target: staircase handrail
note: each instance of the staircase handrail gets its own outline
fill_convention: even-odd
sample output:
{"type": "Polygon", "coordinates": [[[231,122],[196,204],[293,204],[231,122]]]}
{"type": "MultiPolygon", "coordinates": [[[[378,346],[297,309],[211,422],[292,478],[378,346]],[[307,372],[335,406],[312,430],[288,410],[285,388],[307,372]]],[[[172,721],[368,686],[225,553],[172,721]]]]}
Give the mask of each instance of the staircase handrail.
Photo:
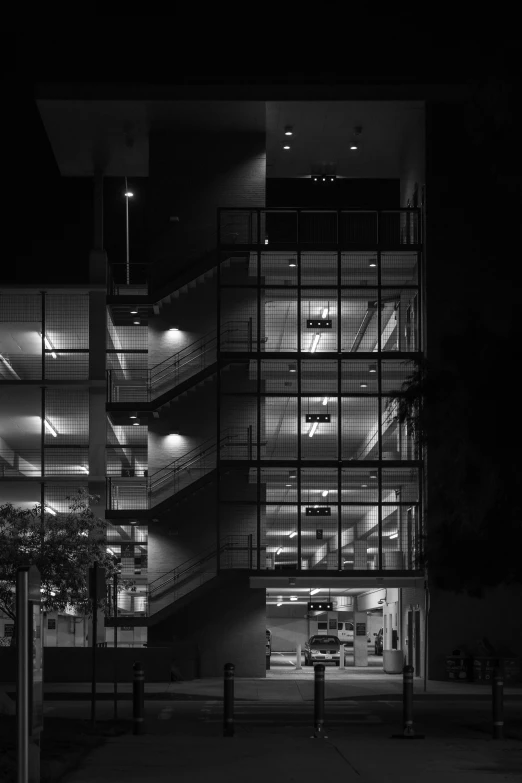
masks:
{"type": "Polygon", "coordinates": [[[249,535],[229,535],[222,544],[218,548],[214,545],[208,547],[204,550],[168,572],[167,572],[149,583],[149,598],[152,598],[153,594],[163,591],[169,585],[174,582],[178,582],[197,567],[216,556],[220,553],[227,550],[234,541],[240,541],[244,539],[248,544],[249,535]]]}

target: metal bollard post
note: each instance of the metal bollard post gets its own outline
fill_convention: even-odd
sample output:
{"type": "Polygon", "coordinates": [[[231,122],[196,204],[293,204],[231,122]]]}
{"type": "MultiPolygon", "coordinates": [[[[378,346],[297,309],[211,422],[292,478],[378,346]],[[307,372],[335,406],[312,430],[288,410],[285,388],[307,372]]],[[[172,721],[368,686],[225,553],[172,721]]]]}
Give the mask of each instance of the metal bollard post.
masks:
{"type": "Polygon", "coordinates": [[[493,739],[504,739],[504,721],[503,698],[503,678],[499,671],[497,670],[494,675],[492,683],[492,701],[493,723],[493,739]]]}
{"type": "Polygon", "coordinates": [[[413,725],[413,684],[414,668],[410,665],[405,665],[403,669],[403,733],[399,735],[392,735],[392,738],[411,739],[423,739],[424,735],[416,734],[413,725]]]}
{"type": "Polygon", "coordinates": [[[316,664],[314,673],[315,677],[314,686],[314,734],[312,738],[328,738],[324,732],[324,712],[325,690],[325,666],[322,664],[316,664]]]}
{"type": "Polygon", "coordinates": [[[231,662],[224,665],[224,693],[223,736],[226,737],[234,737],[234,674],[235,666],[231,662]]]}
{"type": "Polygon", "coordinates": [[[296,670],[302,670],[301,659],[301,645],[297,643],[296,648],[296,670]]]}
{"type": "Polygon", "coordinates": [[[144,712],[144,670],[141,662],[135,662],[133,666],[133,735],[141,735],[145,733],[144,712]]]}
{"type": "Polygon", "coordinates": [[[340,652],[339,669],[344,669],[345,667],[345,645],[341,643],[340,648],[340,652]]]}

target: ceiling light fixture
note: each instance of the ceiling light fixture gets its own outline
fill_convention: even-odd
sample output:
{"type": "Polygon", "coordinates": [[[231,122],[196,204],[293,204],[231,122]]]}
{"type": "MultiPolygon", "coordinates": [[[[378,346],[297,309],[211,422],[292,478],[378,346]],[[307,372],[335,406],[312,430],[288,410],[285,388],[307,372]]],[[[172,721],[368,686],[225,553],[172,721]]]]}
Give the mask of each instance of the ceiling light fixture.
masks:
{"type": "Polygon", "coordinates": [[[310,595],[314,595],[320,592],[321,592],[321,588],[314,588],[314,589],[310,591],[310,595]]]}
{"type": "Polygon", "coordinates": [[[50,506],[44,506],[45,511],[50,514],[54,516],[58,515],[57,514],[56,510],[50,506]]]}
{"type": "Polygon", "coordinates": [[[137,417],[138,416],[133,414],[131,415],[130,416],[131,419],[136,419],[137,417]]]}
{"type": "Polygon", "coordinates": [[[138,314],[138,310],[133,310],[129,312],[131,313],[129,314],[136,315],[138,314]]]}
{"type": "Polygon", "coordinates": [[[290,150],[290,146],[288,145],[284,145],[283,148],[285,150],[290,150]]]}
{"type": "Polygon", "coordinates": [[[325,406],[328,404],[328,398],[329,397],[325,396],[322,402],[322,405],[325,406]]]}
{"type": "Polygon", "coordinates": [[[284,485],[287,487],[292,487],[292,484],[288,483],[284,485]]]}
{"type": "MultiPolygon", "coordinates": [[[[47,336],[44,336],[44,340],[45,348],[50,351],[51,351],[51,355],[53,359],[57,358],[56,354],[54,351],[54,347],[51,343],[47,336]]],[[[41,335],[42,337],[42,333],[38,333],[41,335]]]]}
{"type": "Polygon", "coordinates": [[[125,197],[129,198],[134,196],[134,195],[132,191],[126,190],[124,194],[125,197]]]}
{"type": "Polygon", "coordinates": [[[308,434],[310,438],[314,435],[316,431],[318,426],[318,422],[316,421],[317,422],[313,422],[308,434]]]}
{"type": "Polygon", "coordinates": [[[276,555],[278,555],[283,552],[283,548],[281,547],[279,547],[276,552],[276,555]]]}
{"type": "Polygon", "coordinates": [[[371,259],[369,263],[369,267],[372,268],[376,267],[377,265],[376,261],[373,259],[371,259]]]}
{"type": "Polygon", "coordinates": [[[290,364],[289,367],[289,372],[293,373],[297,372],[296,365],[292,364],[290,364]]]}
{"type": "Polygon", "coordinates": [[[324,307],[326,308],[323,308],[321,317],[323,318],[321,319],[327,319],[328,317],[328,307],[324,307]]]}
{"type": "Polygon", "coordinates": [[[361,382],[360,387],[363,388],[367,388],[367,384],[363,382],[361,382]]]}
{"type": "Polygon", "coordinates": [[[264,241],[264,244],[267,245],[269,244],[269,240],[267,236],[264,241]]]}
{"type": "Polygon", "coordinates": [[[133,426],[139,426],[140,422],[139,424],[139,421],[134,421],[133,424],[133,426]]]}
{"type": "Polygon", "coordinates": [[[375,480],[377,479],[377,472],[374,471],[369,474],[369,478],[375,480]]]}
{"type": "Polygon", "coordinates": [[[136,320],[132,322],[134,323],[132,324],[136,325],[140,325],[140,321],[138,320],[136,320]]]}
{"type": "Polygon", "coordinates": [[[179,331],[179,327],[177,326],[171,326],[170,328],[169,326],[169,331],[179,331]]]}
{"type": "Polygon", "coordinates": [[[290,538],[292,538],[296,536],[297,536],[297,531],[292,531],[289,535],[290,538]]]}
{"type": "Polygon", "coordinates": [[[296,601],[298,600],[298,596],[291,596],[290,599],[292,601],[296,601]]]}
{"type": "Polygon", "coordinates": [[[369,365],[369,372],[372,373],[376,373],[377,371],[377,366],[376,364],[373,364],[369,365]]]}
{"type": "Polygon", "coordinates": [[[322,496],[323,497],[327,497],[329,493],[328,489],[321,492],[322,496]]]}
{"type": "Polygon", "coordinates": [[[86,474],[89,474],[89,470],[86,466],[80,465],[78,469],[86,474]]]}
{"type": "Polygon", "coordinates": [[[398,533],[396,532],[389,536],[390,539],[394,539],[398,538],[398,533]]]}
{"type": "Polygon", "coordinates": [[[50,434],[54,437],[57,437],[58,433],[48,420],[45,417],[44,422],[45,427],[50,434]]]}
{"type": "Polygon", "coordinates": [[[361,488],[367,488],[368,486],[367,484],[363,484],[362,483],[361,488]]]}
{"type": "Polygon", "coordinates": [[[276,606],[279,607],[283,604],[283,602],[280,602],[276,603],[276,606]]]}
{"type": "Polygon", "coordinates": [[[297,263],[296,260],[291,258],[291,259],[288,260],[288,266],[292,268],[297,267],[297,263]]]}
{"type": "Polygon", "coordinates": [[[293,126],[289,125],[287,125],[286,127],[285,125],[285,130],[284,132],[286,136],[292,136],[293,134],[293,126]]]}
{"type": "Polygon", "coordinates": [[[297,474],[295,470],[291,470],[289,474],[289,478],[292,479],[293,479],[297,478],[297,474]]]}
{"type": "Polygon", "coordinates": [[[310,350],[311,353],[314,353],[317,349],[321,335],[320,333],[316,333],[314,336],[310,350]]]}

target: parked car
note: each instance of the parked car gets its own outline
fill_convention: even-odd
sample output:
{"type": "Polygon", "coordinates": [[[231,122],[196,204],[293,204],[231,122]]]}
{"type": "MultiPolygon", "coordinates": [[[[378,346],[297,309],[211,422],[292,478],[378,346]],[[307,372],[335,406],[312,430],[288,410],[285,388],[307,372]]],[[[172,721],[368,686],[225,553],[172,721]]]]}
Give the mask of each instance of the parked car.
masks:
{"type": "Polygon", "coordinates": [[[374,645],[375,655],[383,655],[383,629],[382,627],[375,636],[375,643],[374,645]]]}
{"type": "Polygon", "coordinates": [[[306,643],[304,647],[305,666],[309,666],[315,663],[334,663],[339,667],[340,657],[340,647],[341,643],[338,636],[327,634],[313,635],[306,643]]]}

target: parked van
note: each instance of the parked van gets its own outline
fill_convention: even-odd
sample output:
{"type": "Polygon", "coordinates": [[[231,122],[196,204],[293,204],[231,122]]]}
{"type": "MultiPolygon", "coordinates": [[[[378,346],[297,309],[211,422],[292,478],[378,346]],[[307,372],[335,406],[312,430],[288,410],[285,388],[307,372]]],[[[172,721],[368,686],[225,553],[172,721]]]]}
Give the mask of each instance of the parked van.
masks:
{"type": "Polygon", "coordinates": [[[337,621],[337,629],[332,628],[332,621],[329,623],[325,621],[318,622],[318,630],[317,632],[320,636],[322,634],[335,633],[338,637],[341,643],[349,646],[353,646],[354,636],[354,626],[352,621],[337,621]]]}

